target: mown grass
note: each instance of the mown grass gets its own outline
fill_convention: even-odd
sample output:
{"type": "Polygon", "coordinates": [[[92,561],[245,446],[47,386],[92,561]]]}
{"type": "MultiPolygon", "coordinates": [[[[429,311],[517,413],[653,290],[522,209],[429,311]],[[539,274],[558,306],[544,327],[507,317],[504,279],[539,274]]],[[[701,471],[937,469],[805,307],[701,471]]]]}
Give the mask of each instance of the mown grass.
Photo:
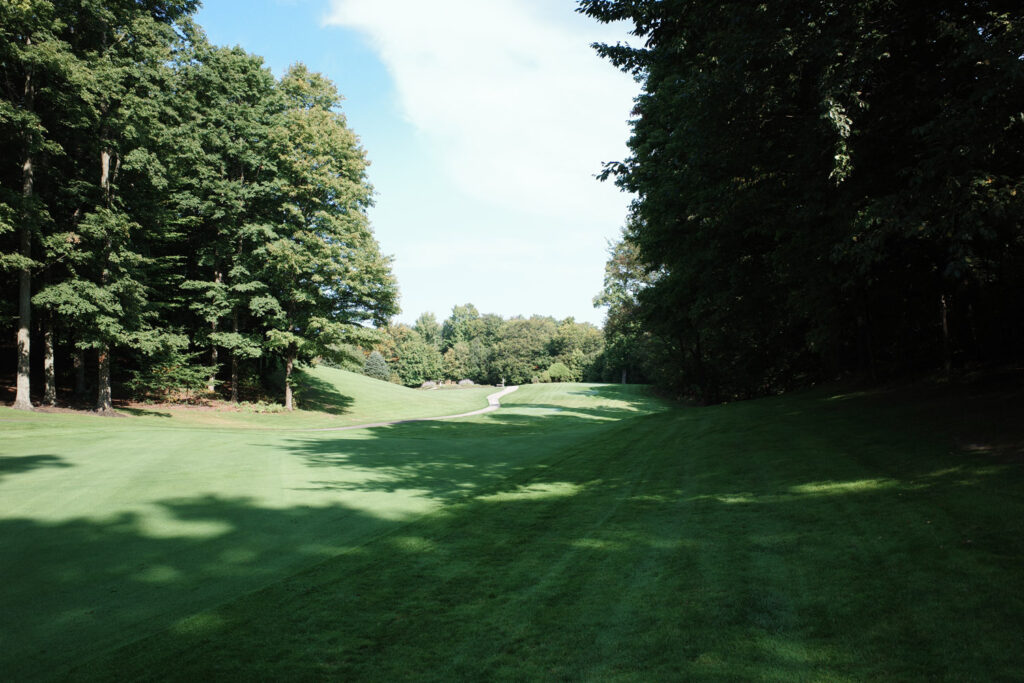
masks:
{"type": "Polygon", "coordinates": [[[421,423],[342,433],[254,433],[234,446],[205,430],[171,432],[164,446],[127,423],[90,437],[75,429],[49,447],[23,425],[17,455],[0,462],[0,540],[4,546],[0,608],[6,615],[0,669],[17,678],[427,679],[750,680],[1002,680],[1020,678],[1024,632],[1024,478],[1007,439],[1016,439],[1006,422],[1019,415],[1020,391],[963,398],[962,392],[897,392],[838,396],[818,392],[709,408],[664,408],[627,387],[571,386],[522,387],[497,414],[445,423],[421,423]]]}
{"type": "MultiPolygon", "coordinates": [[[[141,422],[188,429],[199,427],[241,428],[278,430],[291,429],[330,428],[397,419],[420,418],[464,413],[488,406],[486,396],[497,391],[495,387],[481,386],[426,390],[412,389],[346,371],[323,366],[316,366],[297,371],[294,382],[299,410],[288,414],[281,405],[250,406],[244,403],[236,410],[229,410],[227,405],[217,410],[162,404],[149,405],[141,404],[119,410],[120,414],[136,418],[141,422]],[[276,412],[257,412],[272,408],[276,412]]],[[[44,412],[26,413],[0,408],[0,419],[21,422],[35,420],[48,422],[59,429],[71,422],[92,423],[94,416],[88,415],[76,416],[44,412]]]]}

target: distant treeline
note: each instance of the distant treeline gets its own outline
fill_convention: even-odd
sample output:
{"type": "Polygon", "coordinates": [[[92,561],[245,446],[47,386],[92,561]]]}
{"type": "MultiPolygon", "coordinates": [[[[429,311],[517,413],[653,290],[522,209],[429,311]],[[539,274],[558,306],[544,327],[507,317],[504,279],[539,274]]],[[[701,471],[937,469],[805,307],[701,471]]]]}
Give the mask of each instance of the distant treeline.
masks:
{"type": "Polygon", "coordinates": [[[635,108],[629,159],[607,165],[605,175],[636,196],[621,242],[614,245],[600,302],[608,306],[608,352],[670,386],[709,402],[776,392],[800,384],[855,374],[877,379],[922,372],[943,372],[1024,359],[1024,6],[1019,1],[945,0],[934,2],[791,0],[755,3],[642,0],[580,0],[580,11],[600,21],[631,21],[640,47],[600,45],[597,52],[644,84],[635,108]]]}
{"type": "Polygon", "coordinates": [[[397,310],[397,291],[389,260],[381,254],[365,215],[372,201],[364,153],[340,111],[341,98],[330,80],[297,64],[277,80],[254,54],[210,45],[190,17],[197,1],[86,2],[79,0],[0,2],[0,320],[5,338],[18,339],[3,366],[16,378],[15,406],[27,408],[31,399],[54,403],[57,383],[94,394],[98,410],[110,409],[113,386],[138,394],[163,396],[221,385],[233,400],[248,388],[258,392],[262,372],[274,366],[288,376],[296,361],[351,355],[351,343],[369,345],[380,337],[373,325],[383,325],[397,310]]]}
{"type": "Polygon", "coordinates": [[[429,312],[421,315],[413,326],[398,324],[385,327],[386,337],[366,359],[364,370],[367,374],[411,386],[418,386],[425,382],[470,380],[476,383],[499,384],[520,384],[534,382],[599,381],[605,380],[604,342],[601,330],[588,323],[577,323],[571,317],[561,321],[543,316],[503,318],[494,314],[481,315],[472,303],[453,307],[451,315],[441,323],[429,312]]]}

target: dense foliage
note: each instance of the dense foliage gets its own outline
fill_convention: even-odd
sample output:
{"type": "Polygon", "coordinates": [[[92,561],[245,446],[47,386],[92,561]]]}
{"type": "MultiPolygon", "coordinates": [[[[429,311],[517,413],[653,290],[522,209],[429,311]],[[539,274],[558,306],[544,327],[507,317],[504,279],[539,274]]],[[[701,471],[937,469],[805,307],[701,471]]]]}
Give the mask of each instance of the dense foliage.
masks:
{"type": "Polygon", "coordinates": [[[607,308],[604,328],[605,346],[602,355],[602,378],[606,381],[650,383],[658,380],[665,384],[673,362],[666,355],[666,346],[657,335],[646,329],[642,323],[639,294],[657,280],[658,274],[647,272],[636,244],[626,234],[609,247],[609,258],[605,265],[604,287],[593,302],[595,306],[607,308]]]}
{"type": "Polygon", "coordinates": [[[341,98],[330,81],[298,64],[277,80],[254,54],[210,45],[189,17],[198,4],[192,0],[97,3],[78,0],[22,0],[0,4],[0,265],[3,288],[0,313],[4,328],[17,327],[17,407],[29,408],[30,381],[42,364],[46,402],[54,402],[56,377],[70,378],[73,365],[77,391],[85,391],[85,367],[96,367],[97,409],[109,410],[113,386],[119,378],[141,393],[161,395],[224,384],[234,401],[246,379],[276,365],[285,368],[285,404],[291,408],[290,373],[295,362],[350,354],[350,344],[371,345],[378,337],[374,329],[397,311],[397,291],[388,260],[380,252],[365,215],[372,198],[364,153],[340,111],[341,98]]]}
{"type": "Polygon", "coordinates": [[[601,21],[630,20],[643,47],[598,45],[598,52],[644,84],[636,104],[629,158],[604,169],[621,187],[636,194],[622,250],[636,252],[640,285],[627,292],[628,304],[611,300],[610,345],[648,335],[640,350],[657,356],[660,377],[709,401],[776,391],[800,382],[849,373],[879,376],[1019,358],[1024,340],[1024,204],[1024,10],[1018,2],[953,1],[919,4],[871,0],[838,3],[832,0],[698,3],[687,0],[580,0],[580,11],[601,21]]]}
{"type": "Polygon", "coordinates": [[[378,348],[394,370],[396,380],[408,386],[417,386],[427,381],[458,381],[466,379],[486,384],[564,381],[594,381],[602,378],[604,342],[600,330],[589,323],[577,323],[571,317],[561,321],[542,316],[504,318],[493,314],[481,315],[472,303],[453,307],[452,314],[440,325],[433,313],[423,313],[413,327],[399,324],[387,327],[387,338],[378,348]]]}

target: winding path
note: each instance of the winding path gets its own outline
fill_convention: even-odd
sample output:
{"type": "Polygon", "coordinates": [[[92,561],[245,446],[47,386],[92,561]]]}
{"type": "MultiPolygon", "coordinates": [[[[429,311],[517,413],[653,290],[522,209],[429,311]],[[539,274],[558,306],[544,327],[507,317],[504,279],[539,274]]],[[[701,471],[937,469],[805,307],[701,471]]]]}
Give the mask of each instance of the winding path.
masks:
{"type": "Polygon", "coordinates": [[[432,417],[398,419],[350,426],[306,429],[301,431],[343,431],[387,426],[391,425],[425,421],[435,421],[474,416],[495,411],[500,408],[500,398],[518,389],[518,386],[510,386],[487,396],[488,406],[480,409],[460,414],[432,417]]]}

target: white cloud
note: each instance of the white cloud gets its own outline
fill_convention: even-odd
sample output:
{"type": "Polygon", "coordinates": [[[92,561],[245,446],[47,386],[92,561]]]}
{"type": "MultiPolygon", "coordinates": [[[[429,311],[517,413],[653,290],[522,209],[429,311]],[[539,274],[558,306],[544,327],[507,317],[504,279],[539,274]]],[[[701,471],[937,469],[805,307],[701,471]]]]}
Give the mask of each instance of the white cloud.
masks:
{"type": "Polygon", "coordinates": [[[568,0],[334,0],[324,23],[356,30],[367,36],[394,79],[404,116],[420,131],[445,170],[464,192],[493,206],[555,218],[621,223],[627,199],[609,183],[599,183],[593,179],[604,161],[623,159],[626,154],[627,122],[637,84],[593,53],[590,42],[626,38],[623,27],[605,27],[573,13],[575,2],[568,0]]]}

